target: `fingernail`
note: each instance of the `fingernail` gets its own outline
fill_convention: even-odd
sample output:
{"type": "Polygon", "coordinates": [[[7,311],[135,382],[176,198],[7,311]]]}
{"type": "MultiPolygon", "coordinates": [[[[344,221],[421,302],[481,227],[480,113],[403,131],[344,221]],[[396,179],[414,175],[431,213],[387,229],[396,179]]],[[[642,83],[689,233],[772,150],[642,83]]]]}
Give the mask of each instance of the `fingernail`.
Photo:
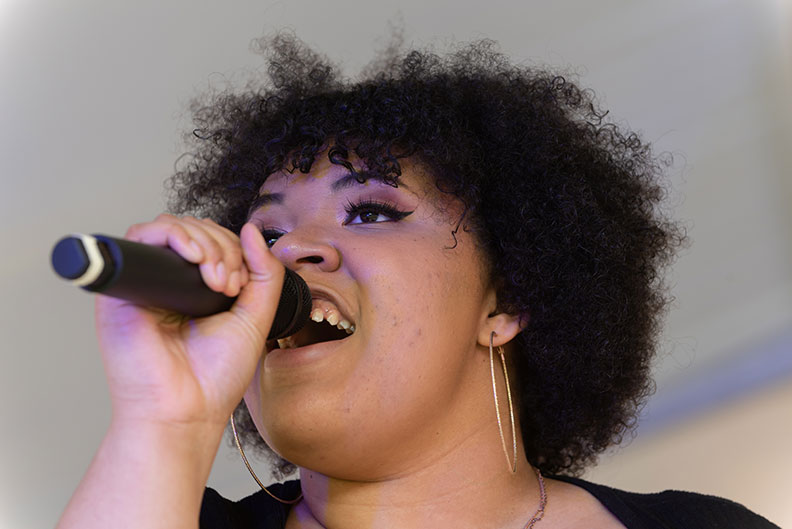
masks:
{"type": "Polygon", "coordinates": [[[200,261],[203,256],[203,252],[198,243],[194,240],[189,243],[189,247],[191,250],[191,255],[194,261],[200,261]]]}
{"type": "Polygon", "coordinates": [[[216,265],[215,270],[215,277],[217,281],[221,286],[225,286],[226,280],[227,279],[226,274],[224,263],[221,261],[216,265]]]}

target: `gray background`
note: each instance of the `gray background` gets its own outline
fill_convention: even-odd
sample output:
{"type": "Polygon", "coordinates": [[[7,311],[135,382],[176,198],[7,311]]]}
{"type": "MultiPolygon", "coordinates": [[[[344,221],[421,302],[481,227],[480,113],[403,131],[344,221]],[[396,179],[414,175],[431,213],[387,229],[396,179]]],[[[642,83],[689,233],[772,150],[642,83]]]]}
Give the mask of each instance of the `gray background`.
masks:
{"type": "MultiPolygon", "coordinates": [[[[355,74],[387,40],[389,22],[403,20],[408,44],[419,46],[490,37],[518,62],[554,65],[577,74],[583,84],[594,88],[616,122],[628,125],[678,160],[668,174],[675,190],[668,205],[689,224],[692,243],[670,273],[676,300],[668,319],[657,367],[658,391],[647,408],[637,437],[626,450],[607,457],[589,477],[638,491],[674,487],[728,495],[764,513],[782,525],[792,523],[787,497],[792,488],[792,457],[787,450],[792,414],[792,127],[790,56],[790,2],[783,0],[727,0],[489,2],[409,1],[397,5],[379,1],[193,1],[149,2],[0,0],[0,209],[4,255],[0,267],[0,384],[3,433],[0,442],[0,528],[53,526],[91,458],[110,419],[106,388],[92,332],[92,298],[57,280],[48,267],[50,246],[65,233],[85,231],[122,235],[129,224],[150,219],[163,209],[162,183],[180,152],[181,132],[191,129],[186,104],[209,87],[244,82],[262,63],[249,49],[251,39],[285,26],[355,74]]],[[[239,459],[224,445],[209,483],[229,497],[239,497],[256,490],[239,459]]]]}

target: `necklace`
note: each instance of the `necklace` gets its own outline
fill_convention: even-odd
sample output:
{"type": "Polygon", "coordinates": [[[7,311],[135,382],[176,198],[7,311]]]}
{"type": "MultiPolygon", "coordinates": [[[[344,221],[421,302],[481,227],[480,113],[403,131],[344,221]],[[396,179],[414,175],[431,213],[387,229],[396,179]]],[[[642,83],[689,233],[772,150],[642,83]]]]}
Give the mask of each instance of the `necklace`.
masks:
{"type": "Polygon", "coordinates": [[[539,485],[540,491],[540,503],[538,508],[531,519],[525,524],[524,529],[532,529],[536,523],[540,521],[543,518],[545,509],[547,504],[547,495],[544,480],[540,470],[537,468],[535,471],[539,485]]]}

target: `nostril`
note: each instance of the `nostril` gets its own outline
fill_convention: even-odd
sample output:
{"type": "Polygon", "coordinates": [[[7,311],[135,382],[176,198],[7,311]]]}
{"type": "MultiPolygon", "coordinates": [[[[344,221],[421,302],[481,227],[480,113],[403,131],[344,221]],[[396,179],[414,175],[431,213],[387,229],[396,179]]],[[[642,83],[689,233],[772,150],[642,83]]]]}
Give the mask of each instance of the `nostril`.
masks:
{"type": "Polygon", "coordinates": [[[323,262],[323,258],[319,256],[311,256],[307,257],[298,259],[298,262],[308,262],[313,264],[317,264],[323,262]]]}

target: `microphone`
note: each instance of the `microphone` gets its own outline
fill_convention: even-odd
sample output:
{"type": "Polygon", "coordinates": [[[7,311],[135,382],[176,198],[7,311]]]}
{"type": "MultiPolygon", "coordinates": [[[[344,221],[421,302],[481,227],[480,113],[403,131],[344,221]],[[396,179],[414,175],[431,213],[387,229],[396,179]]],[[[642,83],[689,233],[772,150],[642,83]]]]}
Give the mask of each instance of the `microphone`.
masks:
{"type": "MultiPolygon", "coordinates": [[[[64,238],[57,242],[52,251],[51,258],[52,266],[57,274],[86,290],[130,301],[136,304],[171,310],[191,317],[202,317],[228,310],[236,299],[212,290],[203,282],[198,265],[184,260],[174,250],[96,234],[92,235],[76,234],[64,238]]],[[[268,340],[291,336],[301,329],[309,318],[312,305],[311,295],[306,283],[297,273],[287,268],[282,290],[268,340]]]]}

